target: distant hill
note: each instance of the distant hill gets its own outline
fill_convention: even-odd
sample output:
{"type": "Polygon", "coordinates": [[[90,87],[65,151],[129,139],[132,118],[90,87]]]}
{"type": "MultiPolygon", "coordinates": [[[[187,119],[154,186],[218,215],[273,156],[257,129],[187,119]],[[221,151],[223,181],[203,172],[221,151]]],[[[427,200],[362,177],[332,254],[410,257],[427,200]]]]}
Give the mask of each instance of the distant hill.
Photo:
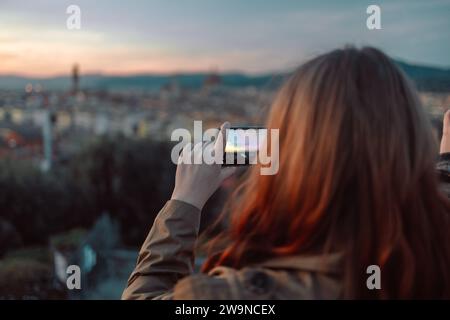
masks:
{"type": "MultiPolygon", "coordinates": [[[[91,74],[81,75],[80,86],[85,89],[124,90],[132,89],[141,90],[158,90],[165,85],[175,81],[179,86],[192,89],[197,89],[201,87],[204,81],[208,77],[208,73],[187,73],[178,75],[162,74],[151,74],[124,76],[96,75],[91,74]]],[[[419,90],[425,91],[442,92],[450,92],[450,69],[411,64],[400,61],[395,61],[416,84],[419,90]]],[[[253,86],[259,88],[272,88],[277,87],[288,73],[256,75],[248,75],[241,73],[226,73],[221,75],[222,85],[229,87],[244,87],[253,86]]],[[[23,89],[27,83],[37,84],[38,83],[48,90],[66,90],[70,88],[72,79],[68,76],[45,78],[30,78],[15,76],[0,76],[0,89],[23,89]]]]}
{"type": "MultiPolygon", "coordinates": [[[[175,81],[179,86],[192,89],[197,89],[202,87],[204,81],[209,75],[205,73],[188,73],[190,74],[162,75],[154,75],[150,74],[146,75],[117,76],[101,75],[81,75],[80,86],[85,89],[103,89],[108,90],[126,89],[149,90],[158,90],[162,87],[175,81]]],[[[71,78],[68,76],[45,78],[37,78],[13,76],[8,75],[4,76],[0,75],[0,89],[22,89],[29,83],[36,84],[38,83],[48,90],[68,90],[71,86],[71,78]]],[[[228,74],[221,74],[222,85],[229,87],[240,87],[253,86],[257,87],[272,86],[279,84],[283,75],[274,75],[270,74],[266,75],[254,76],[236,73],[228,74]]]]}
{"type": "Polygon", "coordinates": [[[450,69],[439,68],[426,66],[416,65],[411,64],[400,61],[396,61],[397,65],[414,81],[418,89],[422,91],[441,92],[450,92],[450,69]]]}
{"type": "MultiPolygon", "coordinates": [[[[133,88],[137,88],[158,89],[172,82],[176,82],[181,87],[192,89],[197,89],[201,88],[205,80],[209,75],[205,73],[193,73],[189,74],[165,75],[150,75],[128,76],[123,77],[113,76],[103,77],[95,84],[96,88],[109,89],[119,89],[124,87],[133,88]]],[[[253,76],[236,73],[220,74],[222,85],[228,87],[240,87],[253,86],[257,87],[274,86],[279,83],[279,79],[283,76],[267,75],[253,76]]]]}

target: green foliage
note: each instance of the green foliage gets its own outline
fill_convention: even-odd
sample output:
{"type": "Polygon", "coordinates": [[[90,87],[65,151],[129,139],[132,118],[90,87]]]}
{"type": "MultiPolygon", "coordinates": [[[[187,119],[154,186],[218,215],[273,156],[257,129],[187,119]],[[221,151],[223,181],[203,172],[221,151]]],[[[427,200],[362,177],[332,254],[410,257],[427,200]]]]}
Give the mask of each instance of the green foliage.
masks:
{"type": "Polygon", "coordinates": [[[0,257],[4,255],[7,251],[22,246],[22,240],[20,235],[16,228],[8,221],[0,217],[0,257]]]}
{"type": "Polygon", "coordinates": [[[45,244],[50,234],[58,233],[68,229],[75,225],[82,225],[89,220],[89,216],[93,211],[89,209],[89,201],[83,201],[83,190],[78,186],[74,184],[64,171],[60,170],[45,174],[29,162],[14,161],[6,159],[0,162],[0,209],[1,207],[0,218],[10,222],[20,234],[24,244],[45,244]]]}
{"type": "Polygon", "coordinates": [[[156,214],[168,198],[173,187],[175,167],[170,160],[171,144],[149,140],[137,140],[120,137],[104,137],[93,141],[63,165],[57,165],[48,173],[41,172],[37,166],[31,162],[6,159],[0,160],[0,219],[4,225],[19,235],[20,243],[26,246],[41,244],[47,244],[51,235],[59,234],[75,228],[90,228],[103,213],[108,213],[114,221],[118,221],[122,232],[121,238],[127,245],[138,245],[143,241],[156,214]]]}
{"type": "Polygon", "coordinates": [[[113,218],[119,222],[122,229],[122,239],[126,244],[137,245],[144,239],[151,223],[159,210],[170,195],[174,183],[175,165],[170,161],[171,144],[155,141],[149,139],[141,140],[127,139],[123,137],[104,138],[94,143],[71,161],[70,167],[71,175],[78,185],[82,185],[84,190],[91,196],[97,214],[108,212],[113,218]]]}
{"type": "Polygon", "coordinates": [[[61,251],[67,251],[74,250],[78,249],[78,248],[85,238],[87,233],[85,229],[77,228],[67,232],[56,235],[51,237],[50,242],[51,246],[61,251]]]}
{"type": "Polygon", "coordinates": [[[52,256],[50,250],[46,247],[33,246],[35,247],[28,247],[8,252],[3,259],[8,260],[8,259],[13,260],[30,259],[48,265],[52,263],[52,256]]]}
{"type": "Polygon", "coordinates": [[[0,260],[0,299],[61,299],[65,298],[65,291],[54,288],[52,276],[53,274],[51,264],[46,264],[33,258],[19,257],[11,257],[0,260]]]}

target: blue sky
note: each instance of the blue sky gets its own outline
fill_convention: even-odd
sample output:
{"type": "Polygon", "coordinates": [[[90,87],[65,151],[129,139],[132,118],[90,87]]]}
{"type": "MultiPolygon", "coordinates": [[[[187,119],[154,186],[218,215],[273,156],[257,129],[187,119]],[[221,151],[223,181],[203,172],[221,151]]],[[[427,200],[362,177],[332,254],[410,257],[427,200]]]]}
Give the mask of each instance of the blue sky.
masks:
{"type": "Polygon", "coordinates": [[[69,0],[0,0],[0,74],[50,75],[67,73],[73,63],[78,62],[83,72],[98,72],[116,74],[160,72],[207,71],[213,69],[221,71],[240,71],[255,73],[287,70],[315,55],[345,44],[370,45],[379,47],[392,56],[411,62],[450,67],[450,0],[408,1],[321,1],[205,0],[135,0],[131,1],[107,0],[69,0]],[[381,8],[382,30],[369,31],[366,27],[366,9],[369,4],[378,4],[381,8]],[[71,4],[77,4],[81,9],[81,30],[66,30],[66,7],[71,4]]]}

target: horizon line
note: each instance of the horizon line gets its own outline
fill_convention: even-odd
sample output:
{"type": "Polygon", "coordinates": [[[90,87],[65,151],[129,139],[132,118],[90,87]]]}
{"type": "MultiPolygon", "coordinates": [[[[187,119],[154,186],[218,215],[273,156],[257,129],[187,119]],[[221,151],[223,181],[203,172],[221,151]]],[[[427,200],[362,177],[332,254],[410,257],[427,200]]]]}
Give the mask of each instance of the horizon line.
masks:
{"type": "MultiPolygon", "coordinates": [[[[87,76],[119,77],[148,76],[171,76],[175,77],[177,76],[198,74],[207,75],[211,74],[226,75],[241,75],[253,77],[282,74],[290,72],[289,70],[283,71],[272,71],[250,72],[243,70],[231,70],[217,71],[209,70],[211,71],[203,70],[187,70],[183,71],[170,71],[164,72],[154,71],[132,72],[116,73],[118,72],[99,72],[93,71],[84,73],[79,71],[80,77],[87,76]]],[[[66,77],[71,77],[72,71],[70,70],[66,73],[59,73],[48,75],[38,75],[22,73],[0,73],[0,77],[12,77],[43,80],[48,79],[66,77]]]]}
{"type": "MultiPolygon", "coordinates": [[[[251,77],[255,77],[271,75],[279,75],[289,73],[289,69],[284,71],[278,70],[254,72],[236,69],[222,70],[223,71],[213,69],[205,70],[200,69],[198,70],[189,70],[169,71],[165,72],[157,71],[127,72],[112,72],[96,71],[80,72],[80,76],[91,76],[114,77],[152,76],[172,76],[172,77],[184,75],[201,74],[215,74],[224,75],[237,74],[251,77]]],[[[37,75],[18,72],[19,73],[4,73],[0,72],[0,77],[12,77],[43,80],[55,78],[70,77],[72,73],[71,68],[68,68],[68,73],[58,73],[46,75],[37,75]]],[[[410,61],[405,59],[390,57],[397,63],[403,63],[414,66],[438,69],[450,71],[450,65],[440,65],[410,61]]],[[[77,64],[75,62],[72,67],[77,64]]]]}

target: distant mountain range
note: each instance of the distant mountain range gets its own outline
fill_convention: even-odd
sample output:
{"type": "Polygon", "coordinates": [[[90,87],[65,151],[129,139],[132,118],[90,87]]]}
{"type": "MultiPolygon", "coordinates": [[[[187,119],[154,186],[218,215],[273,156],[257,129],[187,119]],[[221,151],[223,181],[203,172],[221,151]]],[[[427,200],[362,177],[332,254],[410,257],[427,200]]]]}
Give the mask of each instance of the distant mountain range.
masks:
{"type": "Polygon", "coordinates": [[[422,91],[439,92],[450,92],[450,69],[446,68],[441,68],[418,65],[415,65],[399,61],[396,61],[397,65],[414,81],[418,89],[422,91]]]}
{"type": "MultiPolygon", "coordinates": [[[[117,76],[94,74],[81,75],[80,87],[84,89],[109,90],[127,90],[131,89],[140,90],[158,90],[164,86],[174,82],[174,81],[181,87],[192,89],[197,89],[201,87],[206,79],[209,75],[208,73],[186,73],[184,74],[152,74],[121,76],[117,76]]],[[[411,64],[400,61],[395,61],[399,66],[416,84],[419,90],[437,92],[450,92],[450,69],[411,64]]],[[[62,76],[46,78],[38,78],[24,77],[9,75],[4,76],[0,75],[0,89],[23,89],[29,83],[34,85],[39,83],[44,88],[48,90],[66,90],[71,88],[71,76],[62,76]]],[[[278,86],[282,80],[289,73],[270,74],[258,75],[254,76],[241,73],[225,73],[220,75],[222,85],[228,87],[245,87],[252,86],[260,88],[272,88],[278,86]]]]}
{"type": "MultiPolygon", "coordinates": [[[[211,74],[203,73],[186,73],[184,74],[150,74],[121,76],[82,74],[80,77],[80,87],[84,89],[125,90],[129,89],[144,90],[158,90],[164,86],[175,83],[182,88],[196,89],[201,88],[204,82],[211,74]]],[[[71,88],[71,76],[62,76],[46,78],[38,78],[14,76],[7,75],[5,76],[0,75],[0,89],[23,89],[29,83],[34,85],[39,84],[44,88],[50,90],[66,90],[71,88]]],[[[271,74],[254,76],[237,73],[227,73],[225,74],[220,74],[221,84],[228,87],[242,87],[251,86],[260,87],[277,85],[286,74],[275,75],[271,74]]]]}

